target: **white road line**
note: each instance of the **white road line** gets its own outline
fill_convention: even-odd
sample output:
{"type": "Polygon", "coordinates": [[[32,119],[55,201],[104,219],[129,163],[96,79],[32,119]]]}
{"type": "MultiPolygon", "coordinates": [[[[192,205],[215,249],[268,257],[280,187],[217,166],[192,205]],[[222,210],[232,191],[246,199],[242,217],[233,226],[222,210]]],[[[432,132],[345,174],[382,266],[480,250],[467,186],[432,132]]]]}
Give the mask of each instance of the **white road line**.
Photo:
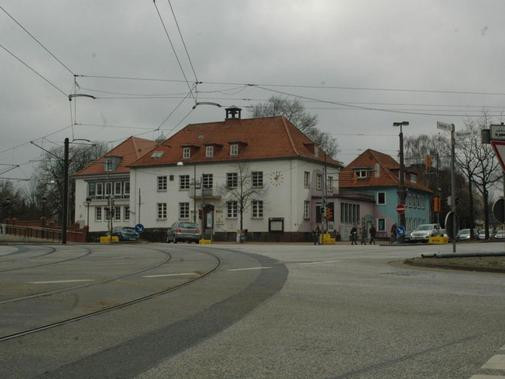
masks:
{"type": "Polygon", "coordinates": [[[65,283],[84,282],[90,282],[95,280],[93,279],[74,279],[70,280],[64,280],[46,281],[40,281],[28,282],[28,284],[54,284],[65,283]]]}
{"type": "Polygon", "coordinates": [[[254,270],[269,269],[273,267],[264,266],[260,266],[262,267],[256,267],[242,268],[230,269],[227,271],[239,271],[254,270]]]}
{"type": "Polygon", "coordinates": [[[490,358],[482,367],[482,368],[487,369],[501,370],[505,370],[505,355],[501,354],[499,354],[490,358]]]}
{"type": "Polygon", "coordinates": [[[170,273],[169,274],[165,274],[147,275],[142,277],[145,278],[155,278],[164,277],[183,276],[199,276],[199,274],[195,273],[170,273]]]}
{"type": "Polygon", "coordinates": [[[305,265],[322,264],[327,263],[332,263],[339,262],[336,260],[331,260],[329,261],[322,261],[306,262],[300,263],[298,264],[305,265]]]}
{"type": "Polygon", "coordinates": [[[485,375],[482,374],[478,375],[474,375],[469,379],[504,379],[505,377],[505,376],[493,375],[485,375]]]}

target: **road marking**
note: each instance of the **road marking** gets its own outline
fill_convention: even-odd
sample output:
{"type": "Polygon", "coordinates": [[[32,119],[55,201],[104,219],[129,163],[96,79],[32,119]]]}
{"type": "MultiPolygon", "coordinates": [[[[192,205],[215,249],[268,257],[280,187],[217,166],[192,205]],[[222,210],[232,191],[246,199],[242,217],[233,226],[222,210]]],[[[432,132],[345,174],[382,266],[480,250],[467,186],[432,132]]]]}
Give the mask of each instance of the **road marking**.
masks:
{"type": "Polygon", "coordinates": [[[505,376],[491,375],[474,375],[469,379],[504,379],[505,377],[505,376]]]}
{"type": "Polygon", "coordinates": [[[329,261],[319,261],[309,262],[305,262],[299,263],[302,265],[310,265],[317,264],[332,263],[339,262],[336,260],[331,260],[329,261]]]}
{"type": "Polygon", "coordinates": [[[147,275],[142,277],[145,278],[155,278],[164,277],[183,276],[199,276],[199,274],[195,273],[170,273],[169,274],[165,274],[147,275]]]}
{"type": "Polygon", "coordinates": [[[273,267],[265,266],[259,266],[261,267],[256,267],[242,268],[230,269],[227,271],[239,271],[254,270],[269,269],[273,267]]]}
{"type": "Polygon", "coordinates": [[[95,280],[93,279],[75,279],[71,280],[64,280],[46,281],[40,281],[28,282],[28,284],[54,284],[65,283],[84,282],[90,282],[95,280]]]}
{"type": "Polygon", "coordinates": [[[501,370],[505,370],[505,355],[499,354],[490,358],[482,367],[482,368],[487,369],[501,370]]]}

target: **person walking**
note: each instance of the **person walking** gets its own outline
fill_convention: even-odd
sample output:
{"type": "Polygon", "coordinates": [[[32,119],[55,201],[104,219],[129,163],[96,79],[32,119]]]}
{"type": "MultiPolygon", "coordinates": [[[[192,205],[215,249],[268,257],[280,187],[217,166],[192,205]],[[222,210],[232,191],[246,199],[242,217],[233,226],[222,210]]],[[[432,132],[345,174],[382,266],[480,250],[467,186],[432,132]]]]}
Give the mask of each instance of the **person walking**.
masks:
{"type": "Polygon", "coordinates": [[[396,223],[394,223],[391,228],[390,233],[390,240],[391,244],[395,242],[396,240],[397,227],[396,223]]]}
{"type": "Polygon", "coordinates": [[[313,232],[314,245],[319,245],[320,243],[320,236],[321,232],[319,226],[320,225],[316,225],[316,226],[313,232]]]}
{"type": "Polygon", "coordinates": [[[358,232],[356,226],[357,225],[354,225],[351,230],[350,233],[351,245],[357,245],[357,236],[358,232]]]}
{"type": "Polygon", "coordinates": [[[375,246],[376,229],[374,225],[372,224],[369,230],[370,239],[369,242],[370,244],[374,244],[375,246]]]}

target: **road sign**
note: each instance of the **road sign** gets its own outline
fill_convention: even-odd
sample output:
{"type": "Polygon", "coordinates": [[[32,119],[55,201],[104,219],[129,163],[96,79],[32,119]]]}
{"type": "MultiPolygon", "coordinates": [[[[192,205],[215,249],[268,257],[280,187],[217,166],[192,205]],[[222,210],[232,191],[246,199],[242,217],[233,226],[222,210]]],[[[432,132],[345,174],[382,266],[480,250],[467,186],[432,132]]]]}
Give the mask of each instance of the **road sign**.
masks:
{"type": "Polygon", "coordinates": [[[142,224],[139,224],[135,225],[135,231],[139,233],[142,233],[144,230],[144,226],[142,224]]]}
{"type": "Polygon", "coordinates": [[[457,234],[458,230],[458,224],[456,214],[451,211],[449,211],[446,216],[445,221],[445,228],[446,232],[449,237],[450,238],[454,240],[454,234],[457,234]],[[453,226],[455,222],[456,227],[454,229],[453,226]]]}
{"type": "Polygon", "coordinates": [[[396,208],[397,213],[401,214],[405,212],[405,204],[401,203],[399,203],[396,208]]]}
{"type": "Polygon", "coordinates": [[[396,233],[397,237],[401,237],[405,236],[405,231],[406,233],[405,227],[401,225],[398,225],[396,229],[396,233]]]}
{"type": "Polygon", "coordinates": [[[493,140],[492,139],[491,144],[492,146],[503,170],[505,171],[505,141],[493,140]]]}
{"type": "Polygon", "coordinates": [[[490,128],[491,140],[505,140],[505,124],[501,123],[503,124],[491,124],[490,128]]]}
{"type": "Polygon", "coordinates": [[[501,198],[494,202],[492,209],[493,213],[493,214],[497,221],[501,223],[505,222],[504,205],[504,200],[505,199],[501,198]]]}

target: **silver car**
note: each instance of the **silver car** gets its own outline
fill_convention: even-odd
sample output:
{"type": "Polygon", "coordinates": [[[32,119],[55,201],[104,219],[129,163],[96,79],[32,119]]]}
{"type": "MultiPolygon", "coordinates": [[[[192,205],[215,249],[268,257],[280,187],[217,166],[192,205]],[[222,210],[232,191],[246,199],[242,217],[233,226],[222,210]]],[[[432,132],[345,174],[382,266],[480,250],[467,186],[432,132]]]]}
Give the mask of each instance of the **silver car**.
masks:
{"type": "Polygon", "coordinates": [[[180,241],[193,242],[198,243],[201,237],[200,230],[197,224],[189,222],[175,222],[171,227],[167,229],[167,237],[166,241],[176,243],[180,241]]]}
{"type": "Polygon", "coordinates": [[[471,238],[471,236],[470,229],[461,229],[457,234],[457,239],[458,241],[465,240],[470,240],[471,238]]]}
{"type": "Polygon", "coordinates": [[[412,232],[410,234],[410,241],[415,242],[427,242],[431,236],[436,236],[441,235],[441,227],[437,224],[421,224],[412,232]]]}

